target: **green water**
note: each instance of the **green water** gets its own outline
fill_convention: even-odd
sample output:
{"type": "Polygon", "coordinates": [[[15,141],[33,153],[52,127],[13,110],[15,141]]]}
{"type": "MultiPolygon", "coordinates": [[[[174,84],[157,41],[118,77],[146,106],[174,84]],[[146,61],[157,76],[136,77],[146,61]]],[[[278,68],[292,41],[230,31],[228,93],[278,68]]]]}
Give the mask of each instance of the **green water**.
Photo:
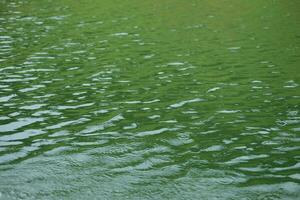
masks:
{"type": "Polygon", "coordinates": [[[119,0],[0,0],[0,199],[178,199],[254,199],[300,199],[300,194],[300,26],[300,1],[292,0],[119,0]]]}

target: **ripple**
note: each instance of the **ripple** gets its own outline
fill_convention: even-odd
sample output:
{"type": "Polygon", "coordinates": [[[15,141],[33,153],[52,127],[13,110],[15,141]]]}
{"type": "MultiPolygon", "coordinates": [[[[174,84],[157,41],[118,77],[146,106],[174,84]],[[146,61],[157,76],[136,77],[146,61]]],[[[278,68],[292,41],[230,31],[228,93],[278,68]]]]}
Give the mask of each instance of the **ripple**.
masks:
{"type": "Polygon", "coordinates": [[[2,103],[3,102],[7,102],[11,99],[17,96],[16,94],[12,94],[12,95],[1,97],[0,98],[0,102],[2,103]]]}
{"type": "Polygon", "coordinates": [[[0,141],[8,141],[21,140],[26,139],[33,136],[40,135],[45,133],[45,131],[32,129],[29,129],[27,130],[13,134],[10,135],[0,136],[0,141]]]}
{"type": "Polygon", "coordinates": [[[124,130],[133,129],[137,128],[139,126],[135,123],[133,123],[127,126],[124,126],[123,128],[124,130]]]}
{"type": "Polygon", "coordinates": [[[87,128],[83,130],[78,134],[85,134],[92,133],[97,131],[104,130],[105,128],[113,126],[113,123],[116,122],[117,122],[124,119],[124,117],[120,114],[117,115],[110,119],[106,121],[101,124],[87,127],[87,128]]]}
{"type": "Polygon", "coordinates": [[[175,131],[179,129],[177,128],[162,128],[160,129],[148,131],[145,131],[137,133],[136,136],[141,137],[153,135],[157,135],[162,133],[164,132],[171,131],[175,131]]]}
{"type": "Polygon", "coordinates": [[[293,169],[298,169],[296,170],[300,169],[300,162],[298,163],[294,164],[296,165],[286,167],[276,168],[272,168],[271,171],[274,172],[278,172],[285,171],[293,169]]]}
{"type": "Polygon", "coordinates": [[[24,151],[20,152],[17,152],[0,156],[0,164],[7,163],[26,156],[28,155],[28,152],[24,151]]]}
{"type": "Polygon", "coordinates": [[[82,104],[75,106],[57,106],[57,109],[60,110],[72,109],[76,109],[84,107],[88,107],[93,105],[96,103],[85,103],[87,104],[82,104]]]}
{"type": "Polygon", "coordinates": [[[32,105],[24,106],[20,107],[20,109],[31,110],[35,110],[39,109],[47,104],[34,104],[32,105]]]}
{"type": "Polygon", "coordinates": [[[34,123],[43,121],[45,119],[43,118],[21,118],[17,120],[17,121],[9,123],[10,124],[0,125],[0,132],[9,132],[14,131],[20,128],[34,123]]]}
{"type": "Polygon", "coordinates": [[[121,33],[115,33],[111,35],[113,36],[126,36],[130,34],[125,32],[119,32],[121,33]]]}
{"type": "Polygon", "coordinates": [[[50,126],[49,126],[44,129],[56,129],[71,125],[75,125],[80,124],[91,120],[86,118],[85,118],[81,118],[77,120],[74,120],[63,122],[50,126]]]}
{"type": "Polygon", "coordinates": [[[240,110],[220,110],[222,111],[218,111],[218,113],[225,114],[229,114],[236,113],[240,112],[240,110]]]}
{"type": "Polygon", "coordinates": [[[24,92],[29,92],[42,88],[46,87],[43,85],[34,85],[33,87],[21,89],[18,91],[22,92],[26,93],[24,92]]]}
{"type": "Polygon", "coordinates": [[[176,103],[169,106],[169,108],[178,108],[184,106],[186,104],[198,102],[202,102],[206,100],[199,98],[194,98],[196,99],[187,100],[176,103]]]}
{"type": "Polygon", "coordinates": [[[219,87],[215,87],[210,89],[207,91],[207,93],[214,92],[222,88],[219,87]]]}
{"type": "Polygon", "coordinates": [[[215,145],[211,146],[203,150],[204,151],[210,152],[211,151],[220,151],[224,149],[224,146],[220,145],[215,145]]]}
{"type": "Polygon", "coordinates": [[[248,160],[260,159],[269,157],[269,155],[263,154],[259,155],[256,155],[242,156],[235,158],[225,163],[228,164],[236,164],[246,162],[250,161],[248,160]]]}

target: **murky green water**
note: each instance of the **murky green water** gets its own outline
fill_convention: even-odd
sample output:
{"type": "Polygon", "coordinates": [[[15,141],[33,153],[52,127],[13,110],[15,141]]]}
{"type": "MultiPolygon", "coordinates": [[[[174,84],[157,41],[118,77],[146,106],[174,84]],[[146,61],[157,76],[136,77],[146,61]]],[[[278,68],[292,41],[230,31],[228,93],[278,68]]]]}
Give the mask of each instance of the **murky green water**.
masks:
{"type": "Polygon", "coordinates": [[[0,0],[0,199],[189,199],[298,199],[300,195],[300,48],[300,2],[296,0],[189,0],[77,0],[0,0]]]}

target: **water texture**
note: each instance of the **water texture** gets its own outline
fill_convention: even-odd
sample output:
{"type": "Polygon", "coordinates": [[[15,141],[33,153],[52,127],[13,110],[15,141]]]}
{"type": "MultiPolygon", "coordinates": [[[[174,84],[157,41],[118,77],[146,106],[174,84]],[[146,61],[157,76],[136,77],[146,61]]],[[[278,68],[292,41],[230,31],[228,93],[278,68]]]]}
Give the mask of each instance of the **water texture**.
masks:
{"type": "Polygon", "coordinates": [[[296,0],[142,0],[0,0],[0,199],[205,199],[269,199],[300,199],[300,194],[300,26],[300,2],[296,0]]]}

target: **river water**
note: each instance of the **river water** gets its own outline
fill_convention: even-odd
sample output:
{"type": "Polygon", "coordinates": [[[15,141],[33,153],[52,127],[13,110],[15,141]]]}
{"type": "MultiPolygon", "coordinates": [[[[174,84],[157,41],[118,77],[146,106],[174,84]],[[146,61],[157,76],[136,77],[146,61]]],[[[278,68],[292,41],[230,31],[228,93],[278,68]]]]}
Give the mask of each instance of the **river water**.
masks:
{"type": "Polygon", "coordinates": [[[0,199],[203,199],[299,199],[300,195],[300,48],[300,2],[296,0],[247,0],[243,1],[237,0],[84,0],[0,0],[0,199]]]}

